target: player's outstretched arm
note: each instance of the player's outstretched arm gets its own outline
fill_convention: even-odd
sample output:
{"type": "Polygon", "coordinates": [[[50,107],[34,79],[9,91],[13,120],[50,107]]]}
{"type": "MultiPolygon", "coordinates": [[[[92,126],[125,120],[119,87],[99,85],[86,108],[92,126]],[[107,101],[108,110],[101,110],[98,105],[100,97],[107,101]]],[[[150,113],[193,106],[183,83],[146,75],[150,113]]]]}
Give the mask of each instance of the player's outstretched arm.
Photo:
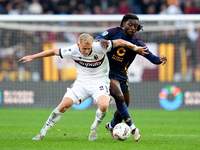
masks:
{"type": "Polygon", "coordinates": [[[126,47],[127,47],[135,51],[139,54],[144,56],[145,55],[150,53],[146,52],[147,48],[146,46],[144,47],[138,46],[131,43],[127,41],[120,39],[116,39],[118,40],[113,40],[113,46],[114,48],[119,46],[126,47]]]}
{"type": "Polygon", "coordinates": [[[37,58],[46,57],[47,57],[55,55],[59,55],[59,49],[53,49],[45,51],[32,55],[25,56],[18,61],[19,62],[23,61],[24,63],[29,62],[37,58]]]}
{"type": "MultiPolygon", "coordinates": [[[[145,47],[137,46],[127,41],[120,39],[116,39],[118,40],[113,40],[113,46],[114,48],[119,46],[126,47],[127,47],[134,50],[135,51],[139,54],[143,56],[150,53],[146,52],[147,48],[148,47],[145,47]]],[[[101,39],[96,40],[100,42],[102,47],[105,49],[107,49],[109,41],[108,43],[108,40],[102,39],[101,39]]]]}

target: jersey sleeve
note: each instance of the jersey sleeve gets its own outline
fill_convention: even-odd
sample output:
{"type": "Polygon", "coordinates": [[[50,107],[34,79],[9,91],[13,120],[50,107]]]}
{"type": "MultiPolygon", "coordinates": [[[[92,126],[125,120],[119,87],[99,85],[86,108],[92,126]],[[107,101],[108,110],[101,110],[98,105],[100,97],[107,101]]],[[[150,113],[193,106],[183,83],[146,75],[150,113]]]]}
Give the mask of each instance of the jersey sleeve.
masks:
{"type": "Polygon", "coordinates": [[[72,45],[74,46],[60,48],[59,50],[59,54],[61,58],[68,59],[72,58],[72,52],[74,48],[76,45],[72,45]]]}
{"type": "Polygon", "coordinates": [[[95,40],[99,39],[103,39],[110,40],[113,35],[114,33],[115,35],[115,33],[117,29],[118,28],[111,28],[98,35],[95,39],[95,40]]]}
{"type": "Polygon", "coordinates": [[[159,58],[159,56],[155,56],[153,53],[148,50],[146,52],[150,53],[144,56],[144,57],[148,59],[148,60],[154,64],[160,64],[159,61],[160,56],[159,58]]]}
{"type": "Polygon", "coordinates": [[[99,51],[101,51],[105,54],[112,49],[113,45],[113,44],[112,40],[108,40],[108,45],[107,49],[105,49],[102,47],[100,42],[94,42],[93,44],[93,48],[94,48],[99,51]]]}
{"type": "Polygon", "coordinates": [[[104,39],[108,40],[109,38],[109,32],[107,30],[97,36],[95,39],[96,40],[100,39],[104,39]]]}
{"type": "Polygon", "coordinates": [[[107,49],[107,51],[111,51],[112,47],[113,47],[113,43],[112,40],[107,41],[109,42],[107,49]]]}
{"type": "MultiPolygon", "coordinates": [[[[148,59],[151,63],[156,64],[161,64],[159,62],[159,58],[161,57],[156,56],[148,49],[147,48],[146,52],[150,53],[143,56],[148,59]]],[[[140,46],[144,47],[147,45],[145,43],[140,40],[139,40],[137,45],[140,46]]]]}

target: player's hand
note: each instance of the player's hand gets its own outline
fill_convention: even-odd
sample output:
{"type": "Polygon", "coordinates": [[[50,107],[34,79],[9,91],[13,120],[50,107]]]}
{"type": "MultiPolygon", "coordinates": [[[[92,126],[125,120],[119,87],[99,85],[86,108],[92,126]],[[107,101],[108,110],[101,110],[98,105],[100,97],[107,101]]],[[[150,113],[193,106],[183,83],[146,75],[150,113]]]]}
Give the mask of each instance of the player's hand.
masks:
{"type": "Polygon", "coordinates": [[[107,50],[107,48],[109,44],[108,40],[103,39],[99,39],[96,41],[99,41],[102,47],[107,50]]]}
{"type": "Polygon", "coordinates": [[[19,62],[23,61],[24,63],[29,62],[33,60],[33,57],[30,55],[26,56],[25,56],[18,61],[19,62]]]}
{"type": "Polygon", "coordinates": [[[147,48],[148,49],[145,45],[145,47],[138,46],[138,48],[136,52],[141,55],[143,56],[150,53],[146,52],[147,48]]]}
{"type": "Polygon", "coordinates": [[[159,62],[160,61],[162,65],[166,64],[167,60],[166,56],[163,55],[159,58],[159,62]]]}

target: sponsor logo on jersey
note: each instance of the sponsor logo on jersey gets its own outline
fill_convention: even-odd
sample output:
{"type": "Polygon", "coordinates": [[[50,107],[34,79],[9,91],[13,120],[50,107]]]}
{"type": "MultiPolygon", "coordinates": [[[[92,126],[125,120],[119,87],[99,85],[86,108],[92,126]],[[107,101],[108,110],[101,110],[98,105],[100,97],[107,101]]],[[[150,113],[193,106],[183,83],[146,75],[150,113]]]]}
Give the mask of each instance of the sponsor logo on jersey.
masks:
{"type": "Polygon", "coordinates": [[[112,59],[120,62],[123,62],[123,58],[119,57],[114,54],[113,53],[112,59]]]}
{"type": "Polygon", "coordinates": [[[71,52],[71,49],[66,49],[68,50],[63,50],[63,53],[67,53],[65,52],[69,51],[71,52]]]}
{"type": "Polygon", "coordinates": [[[102,36],[105,36],[109,33],[106,31],[102,33],[102,36]]]}
{"type": "Polygon", "coordinates": [[[84,67],[93,68],[97,68],[98,67],[103,63],[105,56],[101,59],[101,60],[93,62],[87,62],[78,60],[74,60],[75,62],[84,67]]]}
{"type": "Polygon", "coordinates": [[[68,50],[63,50],[63,53],[66,53],[67,51],[68,50]]]}

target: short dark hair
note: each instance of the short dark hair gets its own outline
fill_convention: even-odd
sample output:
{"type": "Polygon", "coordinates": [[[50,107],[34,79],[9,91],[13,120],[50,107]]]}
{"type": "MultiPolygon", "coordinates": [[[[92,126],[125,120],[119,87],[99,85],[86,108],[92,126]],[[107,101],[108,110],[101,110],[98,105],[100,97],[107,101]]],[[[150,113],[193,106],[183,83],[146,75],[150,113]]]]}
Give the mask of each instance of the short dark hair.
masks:
{"type": "Polygon", "coordinates": [[[139,22],[139,19],[136,15],[131,13],[128,13],[124,15],[121,21],[120,27],[123,27],[123,22],[126,22],[130,19],[138,20],[139,22]]]}

